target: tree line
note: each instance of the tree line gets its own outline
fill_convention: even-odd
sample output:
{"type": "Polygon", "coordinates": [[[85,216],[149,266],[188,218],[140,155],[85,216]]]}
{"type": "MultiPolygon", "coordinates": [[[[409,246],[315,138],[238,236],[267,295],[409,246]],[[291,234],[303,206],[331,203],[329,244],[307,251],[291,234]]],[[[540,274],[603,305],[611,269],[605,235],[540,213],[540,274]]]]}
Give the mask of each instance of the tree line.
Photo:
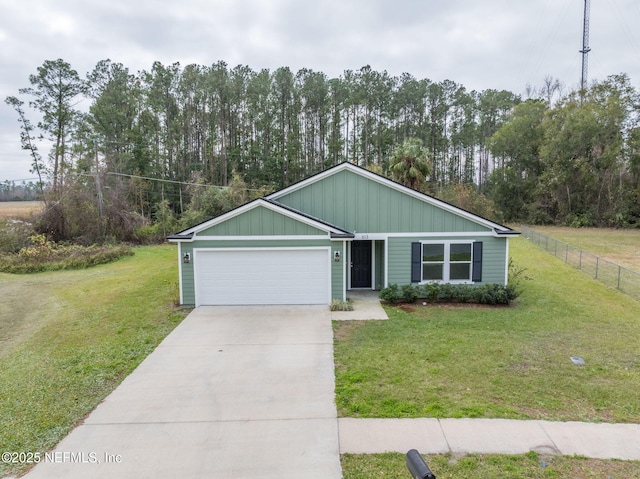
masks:
{"type": "Polygon", "coordinates": [[[288,67],[256,71],[242,64],[232,68],[222,61],[209,66],[154,63],[150,70],[131,73],[126,66],[105,59],[83,78],[64,60],[46,61],[29,80],[30,86],[4,100],[17,111],[23,147],[29,155],[43,195],[57,204],[69,196],[69,189],[83,189],[86,201],[92,200],[99,216],[112,206],[151,219],[171,213],[193,218],[193,203],[213,205],[205,213],[215,214],[233,205],[237,192],[244,188],[243,198],[283,187],[337,163],[350,161],[388,175],[393,152],[409,140],[419,140],[431,163],[424,191],[451,199],[486,194],[495,207],[488,214],[507,221],[611,223],[635,224],[638,218],[637,93],[625,75],[614,76],[584,92],[574,92],[555,100],[559,85],[550,81],[525,101],[513,92],[493,90],[471,91],[450,80],[435,82],[406,73],[395,77],[366,66],[334,78],[306,68],[294,73],[288,67]],[[232,187],[236,193],[211,188],[208,201],[200,197],[207,190],[194,185],[232,187]],[[44,159],[39,152],[40,138],[46,138],[52,146],[44,159]],[[25,107],[25,96],[40,120],[34,126],[25,107]]]}
{"type": "Polygon", "coordinates": [[[505,219],[511,221],[526,221],[533,224],[557,223],[575,226],[640,226],[640,129],[639,125],[640,97],[626,75],[614,75],[601,82],[592,85],[585,91],[571,92],[552,106],[547,101],[530,99],[515,106],[507,121],[489,140],[488,147],[496,159],[496,168],[491,174],[486,190],[505,219]]]}
{"type": "Polygon", "coordinates": [[[37,185],[32,182],[23,181],[17,184],[15,181],[6,180],[0,184],[0,202],[9,201],[33,201],[38,200],[39,196],[38,192],[37,185]]]}

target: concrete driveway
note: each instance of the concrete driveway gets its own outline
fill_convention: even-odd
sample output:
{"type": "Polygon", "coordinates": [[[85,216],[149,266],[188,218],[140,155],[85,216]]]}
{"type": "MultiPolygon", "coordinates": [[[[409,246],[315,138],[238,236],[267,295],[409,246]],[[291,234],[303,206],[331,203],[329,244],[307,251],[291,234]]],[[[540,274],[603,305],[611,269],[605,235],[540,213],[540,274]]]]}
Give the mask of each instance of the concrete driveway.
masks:
{"type": "Polygon", "coordinates": [[[47,478],[254,478],[340,478],[338,429],[334,399],[333,346],[330,312],[326,306],[258,306],[254,307],[202,307],[193,311],[128,378],[46,457],[26,476],[30,479],[47,478]]]}

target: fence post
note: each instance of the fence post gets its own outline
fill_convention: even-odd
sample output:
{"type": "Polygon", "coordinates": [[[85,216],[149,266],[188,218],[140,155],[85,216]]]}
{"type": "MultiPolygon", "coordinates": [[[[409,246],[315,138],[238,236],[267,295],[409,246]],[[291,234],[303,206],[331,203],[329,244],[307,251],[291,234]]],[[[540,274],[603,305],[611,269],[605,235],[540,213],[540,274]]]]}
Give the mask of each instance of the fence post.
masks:
{"type": "Polygon", "coordinates": [[[621,271],[621,267],[622,266],[618,265],[618,276],[617,285],[617,289],[620,290],[620,285],[621,271]]]}
{"type": "Polygon", "coordinates": [[[569,245],[570,244],[566,243],[565,259],[565,263],[568,263],[568,253],[569,245]]]}
{"type": "Polygon", "coordinates": [[[595,275],[595,279],[598,279],[598,272],[599,262],[599,258],[600,257],[596,256],[596,262],[595,275]]]}
{"type": "Polygon", "coordinates": [[[582,251],[583,250],[579,249],[579,267],[578,269],[582,270],[582,251]]]}

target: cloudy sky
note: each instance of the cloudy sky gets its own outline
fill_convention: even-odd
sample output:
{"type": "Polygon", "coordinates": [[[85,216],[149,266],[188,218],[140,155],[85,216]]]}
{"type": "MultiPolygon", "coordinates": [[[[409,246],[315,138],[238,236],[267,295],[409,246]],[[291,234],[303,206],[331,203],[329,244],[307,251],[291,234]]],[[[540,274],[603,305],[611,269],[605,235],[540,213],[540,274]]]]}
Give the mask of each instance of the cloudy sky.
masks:
{"type": "MultiPolygon", "coordinates": [[[[0,98],[18,94],[18,89],[29,86],[28,79],[45,60],[64,59],[83,76],[105,58],[125,65],[133,72],[150,69],[153,62],[210,65],[222,59],[232,67],[242,63],[256,70],[288,66],[295,72],[304,67],[335,77],[366,65],[397,76],[404,72],[434,81],[453,80],[470,90],[505,89],[521,94],[528,83],[538,87],[548,74],[560,80],[570,90],[580,83],[583,0],[313,0],[57,0],[0,0],[0,98]]],[[[589,69],[589,79],[603,79],[610,74],[627,73],[635,86],[640,86],[640,3],[636,0],[592,0],[589,69]]],[[[17,114],[2,101],[0,105],[0,181],[32,178],[28,154],[20,150],[17,114]]]]}

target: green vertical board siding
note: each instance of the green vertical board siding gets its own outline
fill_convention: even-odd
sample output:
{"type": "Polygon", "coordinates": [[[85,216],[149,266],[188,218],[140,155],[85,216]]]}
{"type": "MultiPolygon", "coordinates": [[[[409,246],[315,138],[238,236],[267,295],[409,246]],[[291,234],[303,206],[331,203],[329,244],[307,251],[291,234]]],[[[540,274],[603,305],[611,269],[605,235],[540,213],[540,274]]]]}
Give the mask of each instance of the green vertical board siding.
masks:
{"type": "Polygon", "coordinates": [[[383,184],[350,171],[341,171],[277,198],[278,202],[299,210],[351,232],[370,233],[426,232],[478,232],[490,230],[487,226],[482,225],[383,184]]]}
{"type": "Polygon", "coordinates": [[[483,262],[482,277],[483,283],[492,283],[505,284],[505,277],[508,266],[508,260],[506,255],[509,238],[487,238],[483,240],[483,262]]]}
{"type": "Polygon", "coordinates": [[[327,232],[314,227],[262,206],[258,206],[202,231],[197,234],[199,236],[256,236],[321,235],[328,235],[327,232]]]}
{"type": "Polygon", "coordinates": [[[345,242],[332,242],[331,259],[332,259],[331,274],[331,293],[332,299],[343,300],[345,299],[344,294],[345,289],[344,286],[344,281],[346,253],[345,242]],[[334,259],[334,254],[336,251],[340,251],[340,260],[336,262],[334,259]]]}
{"type": "Polygon", "coordinates": [[[181,243],[181,256],[179,266],[181,268],[182,278],[182,304],[191,306],[195,304],[194,274],[193,263],[193,243],[181,243]],[[186,253],[189,253],[192,261],[188,264],[183,263],[182,258],[186,253]]]}
{"type": "MultiPolygon", "coordinates": [[[[444,236],[440,238],[428,237],[423,238],[409,237],[397,237],[389,238],[389,250],[388,257],[389,267],[388,271],[389,277],[389,284],[397,284],[401,285],[411,283],[411,242],[428,241],[451,240],[451,238],[444,236]]],[[[482,283],[491,283],[504,284],[505,280],[506,262],[506,251],[508,238],[498,238],[486,236],[473,238],[465,237],[461,241],[473,240],[483,242],[483,262],[482,283]]]]}

